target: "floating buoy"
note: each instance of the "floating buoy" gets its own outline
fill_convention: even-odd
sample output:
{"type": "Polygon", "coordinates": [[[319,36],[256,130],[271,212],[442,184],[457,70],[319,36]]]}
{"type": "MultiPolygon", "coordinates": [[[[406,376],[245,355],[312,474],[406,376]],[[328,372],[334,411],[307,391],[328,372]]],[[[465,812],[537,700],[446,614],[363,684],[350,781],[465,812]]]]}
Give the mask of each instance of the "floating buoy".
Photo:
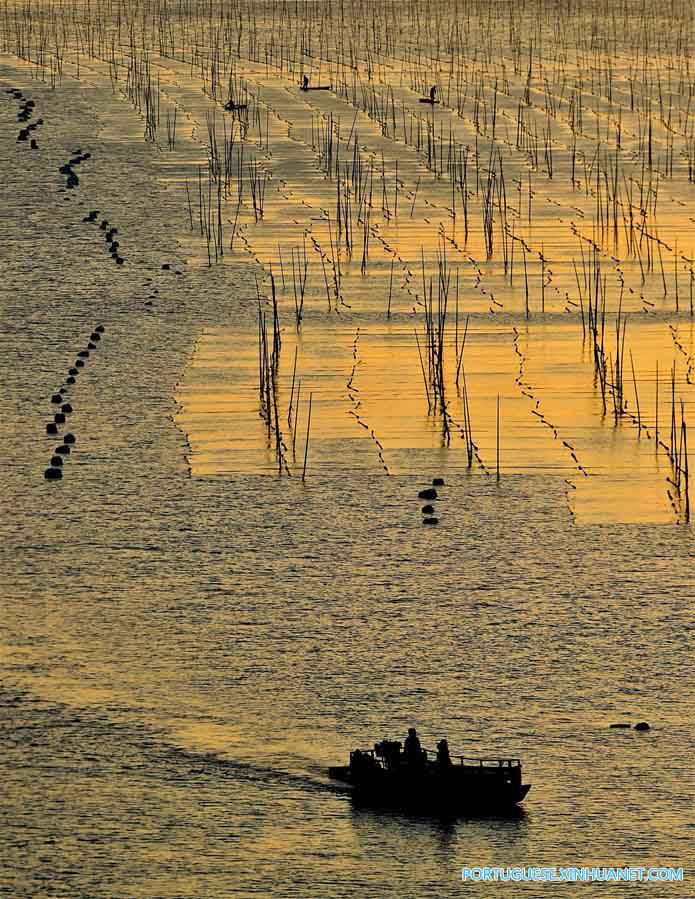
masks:
{"type": "Polygon", "coordinates": [[[438,518],[434,517],[427,517],[423,519],[423,524],[428,525],[434,525],[438,524],[439,520],[438,518]]]}
{"type": "Polygon", "coordinates": [[[52,455],[50,462],[51,467],[63,467],[63,458],[58,455],[52,455]]]}
{"type": "Polygon", "coordinates": [[[435,486],[444,486],[444,479],[440,477],[436,477],[438,478],[433,478],[432,483],[435,486]]]}
{"type": "Polygon", "coordinates": [[[106,328],[102,325],[98,325],[95,329],[95,332],[102,334],[104,333],[105,329],[106,328]]]}
{"type": "Polygon", "coordinates": [[[161,265],[162,270],[169,270],[171,269],[171,265],[169,263],[165,263],[161,265]]]}
{"type": "Polygon", "coordinates": [[[72,413],[73,409],[73,408],[70,403],[64,403],[61,407],[61,412],[67,414],[68,414],[72,413]]]}
{"type": "Polygon", "coordinates": [[[96,333],[98,332],[93,332],[90,336],[90,340],[97,342],[101,339],[100,334],[96,333]]]}
{"type": "Polygon", "coordinates": [[[70,432],[69,432],[64,435],[64,443],[67,444],[73,444],[73,446],[76,442],[76,438],[74,434],[70,432]]]}
{"type": "Polygon", "coordinates": [[[68,371],[69,375],[74,377],[75,376],[79,373],[77,368],[75,367],[71,367],[68,371]]]}
{"type": "Polygon", "coordinates": [[[89,358],[89,351],[87,350],[83,350],[78,352],[78,357],[83,358],[89,358]]]}
{"type": "Polygon", "coordinates": [[[45,470],[44,476],[46,480],[56,480],[62,478],[62,469],[55,467],[50,467],[45,470]]]}
{"type": "Polygon", "coordinates": [[[115,260],[118,265],[122,265],[124,264],[124,260],[122,257],[118,257],[118,255],[115,260]]]}
{"type": "Polygon", "coordinates": [[[88,344],[88,348],[89,350],[93,350],[96,349],[96,345],[90,341],[88,344]]]}
{"type": "Polygon", "coordinates": [[[56,393],[51,397],[51,402],[55,404],[59,404],[63,402],[63,398],[61,394],[60,393],[56,393]]]}
{"type": "Polygon", "coordinates": [[[638,722],[633,728],[637,731],[646,731],[650,730],[650,725],[646,722],[638,722]]]}
{"type": "Polygon", "coordinates": [[[434,508],[432,505],[428,504],[424,506],[423,506],[421,512],[426,515],[430,515],[434,513],[434,508]]]}
{"type": "Polygon", "coordinates": [[[65,414],[61,412],[59,412],[54,415],[54,422],[57,424],[61,424],[65,423],[66,417],[65,419],[65,414]]]}
{"type": "Polygon", "coordinates": [[[71,375],[66,378],[66,383],[70,385],[75,384],[76,380],[74,376],[71,375]]]}
{"type": "Polygon", "coordinates": [[[56,448],[55,452],[60,455],[69,455],[71,451],[69,446],[63,444],[56,448]]]}
{"type": "Polygon", "coordinates": [[[78,358],[75,362],[75,366],[78,368],[82,368],[85,364],[83,360],[78,358]]]}
{"type": "Polygon", "coordinates": [[[417,494],[420,499],[432,500],[436,499],[438,495],[436,490],[433,488],[429,488],[422,490],[417,494]]]}
{"type": "Polygon", "coordinates": [[[50,422],[46,424],[46,433],[50,435],[55,435],[59,432],[55,422],[50,422]]]}

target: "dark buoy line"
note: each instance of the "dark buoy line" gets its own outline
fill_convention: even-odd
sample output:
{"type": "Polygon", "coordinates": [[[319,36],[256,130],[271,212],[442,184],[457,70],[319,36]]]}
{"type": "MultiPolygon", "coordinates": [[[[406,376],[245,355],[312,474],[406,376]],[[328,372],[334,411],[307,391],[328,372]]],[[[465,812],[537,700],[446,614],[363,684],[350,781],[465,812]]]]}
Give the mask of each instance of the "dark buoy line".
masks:
{"type": "MultiPolygon", "coordinates": [[[[74,152],[72,158],[66,163],[59,167],[59,173],[66,176],[66,188],[73,189],[79,185],[79,179],[73,168],[92,157],[90,153],[82,154],[79,150],[74,152]]],[[[82,221],[93,221],[96,219],[91,217],[92,213],[82,221]]]]}
{"type": "MultiPolygon", "coordinates": [[[[105,232],[105,242],[111,257],[117,265],[122,266],[125,260],[118,251],[120,247],[120,243],[113,238],[119,233],[118,227],[113,226],[109,228],[110,223],[108,219],[102,219],[99,225],[99,229],[105,232]]],[[[83,222],[90,223],[96,223],[99,210],[92,210],[87,217],[83,217],[83,222]]],[[[82,159],[88,158],[91,154],[82,154],[82,159]]]]}
{"type": "MultiPolygon", "coordinates": [[[[53,437],[59,433],[59,426],[65,423],[74,410],[72,403],[65,401],[64,393],[68,386],[76,383],[76,377],[81,369],[86,364],[84,360],[90,358],[90,351],[97,350],[97,343],[105,332],[105,327],[101,324],[97,324],[91,332],[87,350],[78,350],[75,366],[70,368],[66,382],[66,386],[61,386],[51,397],[51,404],[60,406],[60,410],[54,414],[54,421],[46,424],[46,434],[53,437]]],[[[54,449],[49,466],[44,473],[45,480],[60,480],[63,476],[63,458],[69,456],[78,441],[74,433],[68,431],[63,438],[63,443],[54,449]]]]}
{"type": "MultiPolygon", "coordinates": [[[[420,499],[432,501],[438,498],[436,487],[444,486],[444,479],[441,477],[436,477],[432,479],[432,486],[419,491],[418,498],[420,499]]],[[[439,524],[439,518],[435,516],[435,508],[429,501],[426,505],[422,506],[421,511],[423,517],[422,521],[423,525],[431,526],[439,524]]]]}
{"type": "MultiPolygon", "coordinates": [[[[18,123],[27,123],[32,117],[34,113],[36,105],[34,101],[25,97],[22,92],[15,89],[8,89],[7,92],[11,94],[15,100],[21,103],[17,118],[18,123]]],[[[21,128],[18,134],[17,142],[26,142],[29,140],[31,133],[43,124],[43,119],[41,118],[35,122],[30,124],[25,128],[21,128]]],[[[32,137],[30,143],[31,149],[35,150],[39,149],[37,140],[32,137]]]]}

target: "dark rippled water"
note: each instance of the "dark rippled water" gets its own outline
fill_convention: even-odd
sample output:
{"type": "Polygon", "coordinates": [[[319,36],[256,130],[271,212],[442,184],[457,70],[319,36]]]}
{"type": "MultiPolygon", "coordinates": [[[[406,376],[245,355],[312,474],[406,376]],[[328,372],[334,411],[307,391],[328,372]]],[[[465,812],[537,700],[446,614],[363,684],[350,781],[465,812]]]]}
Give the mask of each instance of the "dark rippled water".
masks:
{"type": "MultiPolygon", "coordinates": [[[[93,116],[106,94],[67,83],[55,93],[4,66],[1,80],[20,84],[42,107],[48,126],[37,154],[15,143],[13,105],[0,99],[0,142],[8,173],[2,184],[2,351],[4,384],[1,548],[2,598],[0,733],[3,856],[0,889],[6,896],[203,897],[457,896],[464,864],[688,864],[693,848],[692,536],[684,527],[643,525],[575,526],[567,510],[564,480],[545,476],[452,475],[440,493],[440,528],[423,531],[416,494],[430,476],[431,455],[422,454],[422,477],[322,472],[303,485],[262,476],[188,478],[184,437],[172,422],[174,386],[203,327],[235,317],[248,324],[254,314],[255,290],[244,267],[189,272],[165,223],[175,215],[165,190],[155,190],[155,153],[93,116]],[[356,745],[403,732],[413,723],[430,745],[443,734],[460,751],[522,756],[532,790],[519,817],[447,822],[356,807],[324,772],[356,745]],[[45,483],[43,473],[52,446],[43,433],[51,394],[96,321],[106,324],[105,338],[70,395],[78,444],[60,484],[45,483]],[[99,238],[80,221],[90,208],[104,209],[132,248],[122,273],[107,267],[99,238]],[[85,166],[80,189],[68,198],[56,169],[81,142],[94,152],[93,173],[85,166]],[[612,721],[645,719],[654,726],[647,734],[608,730],[612,721]]],[[[690,895],[686,885],[639,887],[653,897],[690,895]]],[[[487,885],[481,896],[515,895],[508,885],[487,885]]],[[[603,887],[604,895],[637,895],[637,887],[603,887]]],[[[527,895],[554,895],[558,887],[525,886],[527,895]]]]}

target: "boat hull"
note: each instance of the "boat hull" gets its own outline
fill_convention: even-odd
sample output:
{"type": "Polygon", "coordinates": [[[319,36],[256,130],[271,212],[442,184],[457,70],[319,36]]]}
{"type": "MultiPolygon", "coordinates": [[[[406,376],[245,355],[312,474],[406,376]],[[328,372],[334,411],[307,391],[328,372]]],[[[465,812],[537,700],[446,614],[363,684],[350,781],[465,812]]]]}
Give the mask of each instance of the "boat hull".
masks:
{"type": "Polygon", "coordinates": [[[442,810],[454,812],[503,810],[513,808],[525,798],[531,788],[530,784],[517,783],[514,779],[508,781],[497,773],[488,773],[491,769],[463,768],[453,768],[446,771],[436,770],[410,771],[406,769],[393,771],[381,769],[355,774],[348,765],[329,768],[329,776],[349,785],[354,796],[362,802],[442,810]]]}

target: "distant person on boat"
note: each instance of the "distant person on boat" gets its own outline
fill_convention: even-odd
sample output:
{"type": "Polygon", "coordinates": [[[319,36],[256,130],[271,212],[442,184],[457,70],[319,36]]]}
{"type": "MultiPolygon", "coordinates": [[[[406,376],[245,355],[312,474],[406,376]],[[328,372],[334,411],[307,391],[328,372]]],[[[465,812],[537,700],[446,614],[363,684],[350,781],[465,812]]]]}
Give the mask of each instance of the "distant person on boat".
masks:
{"type": "Polygon", "coordinates": [[[437,744],[437,763],[442,767],[451,767],[452,763],[449,750],[447,739],[442,739],[437,744]]]}
{"type": "Polygon", "coordinates": [[[304,91],[307,91],[309,87],[309,77],[305,74],[303,76],[301,89],[304,91]]]}
{"type": "Polygon", "coordinates": [[[436,85],[433,85],[430,89],[429,96],[430,94],[430,101],[433,105],[435,103],[435,99],[436,91],[437,90],[436,85]]]}
{"type": "Polygon", "coordinates": [[[409,728],[407,736],[404,743],[404,754],[405,760],[408,765],[421,765],[423,761],[423,754],[420,742],[415,728],[409,728]]]}

